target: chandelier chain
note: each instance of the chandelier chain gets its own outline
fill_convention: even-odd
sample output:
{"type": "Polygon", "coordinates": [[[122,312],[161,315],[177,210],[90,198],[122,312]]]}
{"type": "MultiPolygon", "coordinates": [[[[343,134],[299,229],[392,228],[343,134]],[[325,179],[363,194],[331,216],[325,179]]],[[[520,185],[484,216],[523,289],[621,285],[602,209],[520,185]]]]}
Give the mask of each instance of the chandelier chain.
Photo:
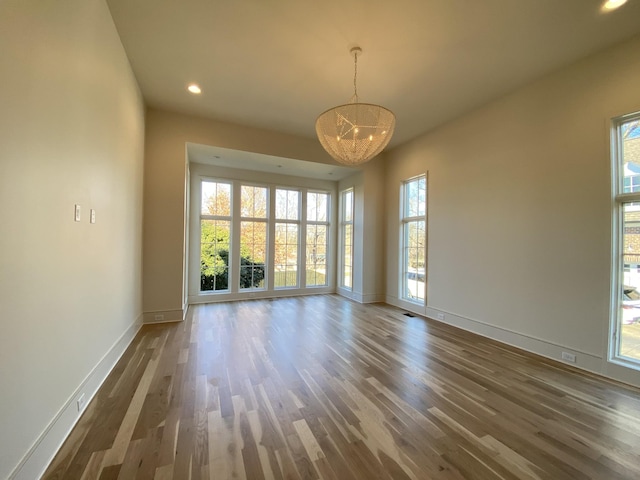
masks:
{"type": "Polygon", "coordinates": [[[356,104],[358,102],[357,83],[357,65],[358,51],[354,52],[354,96],[356,104]]]}

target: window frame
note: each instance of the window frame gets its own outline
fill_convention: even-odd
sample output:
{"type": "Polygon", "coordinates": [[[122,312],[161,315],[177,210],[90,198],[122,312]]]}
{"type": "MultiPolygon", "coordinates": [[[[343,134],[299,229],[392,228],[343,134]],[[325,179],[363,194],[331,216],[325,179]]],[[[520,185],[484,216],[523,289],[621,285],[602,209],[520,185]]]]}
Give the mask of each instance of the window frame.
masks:
{"type": "MultiPolygon", "coordinates": [[[[274,290],[278,290],[297,289],[304,288],[301,282],[301,259],[303,244],[301,232],[302,232],[302,218],[307,215],[305,211],[303,214],[303,197],[305,197],[301,188],[289,186],[273,186],[274,204],[273,220],[274,230],[274,241],[273,245],[275,250],[277,239],[277,228],[278,224],[284,224],[286,227],[286,237],[288,237],[289,226],[294,224],[297,228],[296,257],[296,266],[295,285],[275,286],[276,271],[276,259],[275,252],[272,265],[274,273],[274,290]],[[285,218],[279,218],[277,214],[277,192],[280,190],[290,192],[296,192],[298,197],[297,202],[297,219],[288,218],[288,213],[285,218]]],[[[285,279],[288,271],[288,264],[285,264],[285,279]]],[[[287,211],[288,209],[288,199],[287,201],[287,211]]]]}
{"type": "MultiPolygon", "coordinates": [[[[270,237],[269,233],[270,215],[270,205],[271,189],[268,185],[264,185],[246,182],[239,182],[240,200],[238,232],[239,244],[238,243],[239,255],[237,269],[237,275],[238,283],[237,287],[239,292],[254,291],[262,291],[267,290],[269,278],[268,267],[270,263],[269,251],[270,237]],[[265,234],[266,238],[265,251],[265,257],[263,266],[264,272],[263,283],[262,287],[257,286],[243,287],[240,283],[242,276],[242,247],[243,223],[261,223],[265,225],[265,234]],[[256,189],[264,189],[266,192],[266,198],[265,213],[264,217],[247,216],[243,216],[242,201],[242,192],[244,187],[256,189]]],[[[232,218],[234,212],[232,211],[232,218]]]]}
{"type": "MultiPolygon", "coordinates": [[[[330,246],[331,233],[330,229],[331,221],[331,199],[332,197],[331,192],[317,189],[307,189],[304,193],[304,207],[305,214],[303,215],[304,231],[304,271],[305,273],[303,277],[305,288],[321,288],[329,286],[329,266],[330,260],[329,256],[331,251],[330,246]],[[308,246],[307,239],[309,230],[309,226],[325,226],[325,257],[324,261],[325,269],[325,284],[319,284],[307,285],[306,278],[307,280],[308,252],[307,253],[308,246]],[[321,194],[326,196],[326,205],[325,220],[321,221],[316,218],[316,220],[309,220],[308,212],[309,198],[310,194],[321,194]]],[[[317,263],[312,264],[317,266],[317,263]]]]}
{"type": "MultiPolygon", "coordinates": [[[[401,281],[398,282],[399,288],[399,298],[404,301],[421,306],[426,306],[427,302],[427,293],[428,239],[427,213],[428,209],[428,193],[427,175],[425,173],[407,179],[402,182],[400,190],[400,232],[399,273],[401,281]],[[408,265],[409,235],[408,230],[411,224],[420,222],[424,222],[424,249],[423,253],[424,259],[424,281],[422,294],[422,298],[406,295],[410,291],[408,283],[408,265]],[[419,206],[417,214],[408,215],[408,189],[410,185],[424,179],[424,211],[421,215],[419,206]]],[[[419,279],[419,272],[415,272],[416,278],[419,279]]]]}
{"type": "MultiPolygon", "coordinates": [[[[625,262],[624,257],[624,231],[625,227],[624,208],[626,204],[635,203],[640,203],[640,191],[632,192],[625,192],[624,173],[623,140],[621,134],[622,125],[634,121],[640,121],[640,111],[615,117],[611,121],[611,132],[612,204],[612,251],[611,274],[611,302],[608,345],[608,360],[613,363],[636,370],[640,370],[640,360],[620,355],[622,318],[622,290],[624,283],[625,262]]],[[[632,265],[628,265],[629,271],[632,265]]]]}
{"type": "Polygon", "coordinates": [[[234,266],[236,262],[234,262],[234,223],[233,219],[234,201],[234,182],[222,179],[199,178],[200,189],[199,216],[199,228],[198,226],[199,237],[198,246],[199,244],[198,254],[199,262],[202,258],[202,220],[223,221],[229,222],[229,236],[227,252],[228,252],[227,277],[227,288],[218,290],[202,290],[202,286],[200,283],[199,293],[206,295],[216,295],[227,294],[231,292],[233,283],[236,276],[234,270],[234,266]],[[229,186],[229,215],[207,215],[202,213],[203,185],[205,183],[223,184],[229,186]]]}
{"type": "MultiPolygon", "coordinates": [[[[306,295],[335,293],[337,288],[337,262],[338,228],[334,228],[338,223],[338,183],[327,180],[290,177],[283,175],[260,175],[256,173],[230,169],[222,171],[217,167],[196,163],[190,163],[189,168],[185,229],[185,264],[184,299],[185,305],[189,305],[254,298],[278,298],[296,295],[306,295]],[[298,287],[274,288],[274,282],[275,192],[277,188],[299,191],[302,204],[300,211],[302,216],[299,233],[300,240],[298,269],[305,268],[305,250],[306,192],[311,191],[329,194],[327,264],[326,277],[329,283],[324,286],[306,286],[304,275],[300,272],[298,287]],[[201,247],[200,243],[202,236],[200,217],[202,206],[202,195],[207,192],[202,190],[202,181],[231,184],[233,189],[232,211],[230,253],[231,251],[228,291],[201,290],[201,247]],[[269,211],[267,257],[264,289],[239,289],[239,283],[241,242],[239,234],[241,226],[240,215],[242,205],[240,191],[242,185],[268,188],[269,200],[269,211]]],[[[251,211],[245,209],[245,214],[251,215],[251,211]]],[[[209,284],[204,284],[205,287],[212,288],[209,284]]],[[[257,215],[263,214],[261,209],[257,215]]]]}
{"type": "Polygon", "coordinates": [[[353,250],[354,240],[355,197],[354,187],[349,187],[340,191],[339,198],[340,205],[339,234],[339,287],[353,292],[353,272],[354,254],[353,250]],[[346,277],[346,245],[345,235],[348,227],[351,233],[350,238],[350,266],[350,283],[348,286],[345,281],[346,277]],[[347,220],[347,203],[346,196],[351,195],[350,207],[351,217],[347,220]]]}

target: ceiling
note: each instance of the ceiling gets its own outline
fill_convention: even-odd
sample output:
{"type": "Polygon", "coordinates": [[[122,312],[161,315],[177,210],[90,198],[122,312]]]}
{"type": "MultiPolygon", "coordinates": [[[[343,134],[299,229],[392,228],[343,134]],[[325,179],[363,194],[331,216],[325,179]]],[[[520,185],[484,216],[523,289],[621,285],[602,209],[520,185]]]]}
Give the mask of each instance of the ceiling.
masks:
{"type": "Polygon", "coordinates": [[[317,116],[328,108],[348,102],[353,92],[353,59],[348,50],[357,43],[364,50],[358,61],[358,93],[362,102],[381,104],[395,112],[398,120],[391,148],[507,93],[555,69],[640,33],[640,0],[631,0],[617,11],[601,13],[602,0],[340,0],[106,0],[146,102],[148,106],[313,138],[317,116]],[[204,92],[197,97],[185,90],[191,81],[199,84],[204,92]]]}
{"type": "Polygon", "coordinates": [[[191,143],[187,143],[187,154],[190,162],[229,168],[250,170],[254,172],[260,172],[333,181],[338,181],[355,173],[358,170],[350,167],[280,157],[213,146],[191,143]]]}

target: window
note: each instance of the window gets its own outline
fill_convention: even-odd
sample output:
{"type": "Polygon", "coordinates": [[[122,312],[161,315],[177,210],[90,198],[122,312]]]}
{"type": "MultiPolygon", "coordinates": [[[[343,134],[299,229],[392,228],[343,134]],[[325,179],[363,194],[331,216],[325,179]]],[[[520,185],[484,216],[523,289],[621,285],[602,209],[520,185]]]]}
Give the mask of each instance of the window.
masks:
{"type": "Polygon", "coordinates": [[[328,285],[327,278],[327,249],[329,222],[329,193],[325,192],[307,192],[306,239],[306,286],[324,286],[328,285]]]}
{"type": "Polygon", "coordinates": [[[348,289],[353,289],[352,275],[353,271],[353,235],[354,213],[354,194],[353,189],[348,189],[341,192],[341,224],[340,222],[341,234],[341,286],[348,289]]]}
{"type": "Polygon", "coordinates": [[[615,314],[612,320],[610,357],[625,364],[640,367],[640,205],[640,112],[614,119],[612,141],[614,181],[614,238],[617,238],[616,249],[613,284],[615,314]]]}
{"type": "Polygon", "coordinates": [[[401,256],[402,274],[401,289],[401,297],[406,300],[425,305],[426,264],[426,176],[420,176],[403,183],[401,195],[402,212],[401,219],[401,243],[402,247],[401,256]]]}
{"type": "Polygon", "coordinates": [[[284,288],[295,287],[299,286],[298,275],[298,257],[300,212],[300,192],[296,190],[276,189],[275,238],[274,281],[275,288],[284,288]]]}
{"type": "Polygon", "coordinates": [[[240,258],[239,289],[263,289],[265,285],[265,274],[267,251],[267,222],[268,200],[268,189],[264,187],[241,185],[241,192],[240,258]]]}
{"type": "Polygon", "coordinates": [[[640,175],[632,175],[623,177],[623,193],[640,192],[640,175]]]}
{"type": "Polygon", "coordinates": [[[255,182],[253,178],[223,179],[208,176],[208,166],[194,164],[191,181],[188,257],[189,266],[188,287],[188,302],[195,303],[245,297],[276,297],[285,289],[287,294],[326,293],[335,288],[336,276],[331,270],[335,264],[335,253],[330,244],[337,240],[331,227],[332,207],[336,195],[326,181],[310,182],[309,187],[267,185],[255,182]]]}
{"type": "Polygon", "coordinates": [[[229,287],[229,256],[231,236],[231,184],[222,182],[202,181],[201,186],[200,243],[200,291],[227,291],[229,287]]]}

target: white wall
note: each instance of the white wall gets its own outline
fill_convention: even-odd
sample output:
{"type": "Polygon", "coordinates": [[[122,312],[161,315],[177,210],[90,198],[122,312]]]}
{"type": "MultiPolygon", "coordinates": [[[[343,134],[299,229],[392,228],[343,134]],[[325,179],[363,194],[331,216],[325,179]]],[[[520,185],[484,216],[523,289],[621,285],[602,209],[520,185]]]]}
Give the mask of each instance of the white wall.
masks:
{"type": "MultiPolygon", "coordinates": [[[[611,207],[609,137],[609,120],[615,115],[640,110],[640,37],[548,76],[388,153],[387,177],[387,302],[397,304],[398,264],[398,205],[401,180],[428,172],[428,263],[427,314],[434,317],[443,312],[446,321],[557,359],[562,351],[577,353],[579,367],[622,378],[606,361],[609,314],[611,242],[611,207]]],[[[637,377],[623,377],[627,381],[636,381],[637,377]]]]}
{"type": "Polygon", "coordinates": [[[13,471],[17,478],[36,479],[78,416],[75,400],[82,392],[89,397],[137,329],[141,315],[142,178],[143,174],[144,113],[141,97],[106,5],[103,0],[66,0],[62,3],[41,0],[1,1],[0,6],[0,295],[0,399],[0,478],[6,479],[13,471]],[[81,222],[74,222],[74,203],[82,206],[81,222]],[[96,209],[96,224],[89,224],[89,209],[96,209]]]}

